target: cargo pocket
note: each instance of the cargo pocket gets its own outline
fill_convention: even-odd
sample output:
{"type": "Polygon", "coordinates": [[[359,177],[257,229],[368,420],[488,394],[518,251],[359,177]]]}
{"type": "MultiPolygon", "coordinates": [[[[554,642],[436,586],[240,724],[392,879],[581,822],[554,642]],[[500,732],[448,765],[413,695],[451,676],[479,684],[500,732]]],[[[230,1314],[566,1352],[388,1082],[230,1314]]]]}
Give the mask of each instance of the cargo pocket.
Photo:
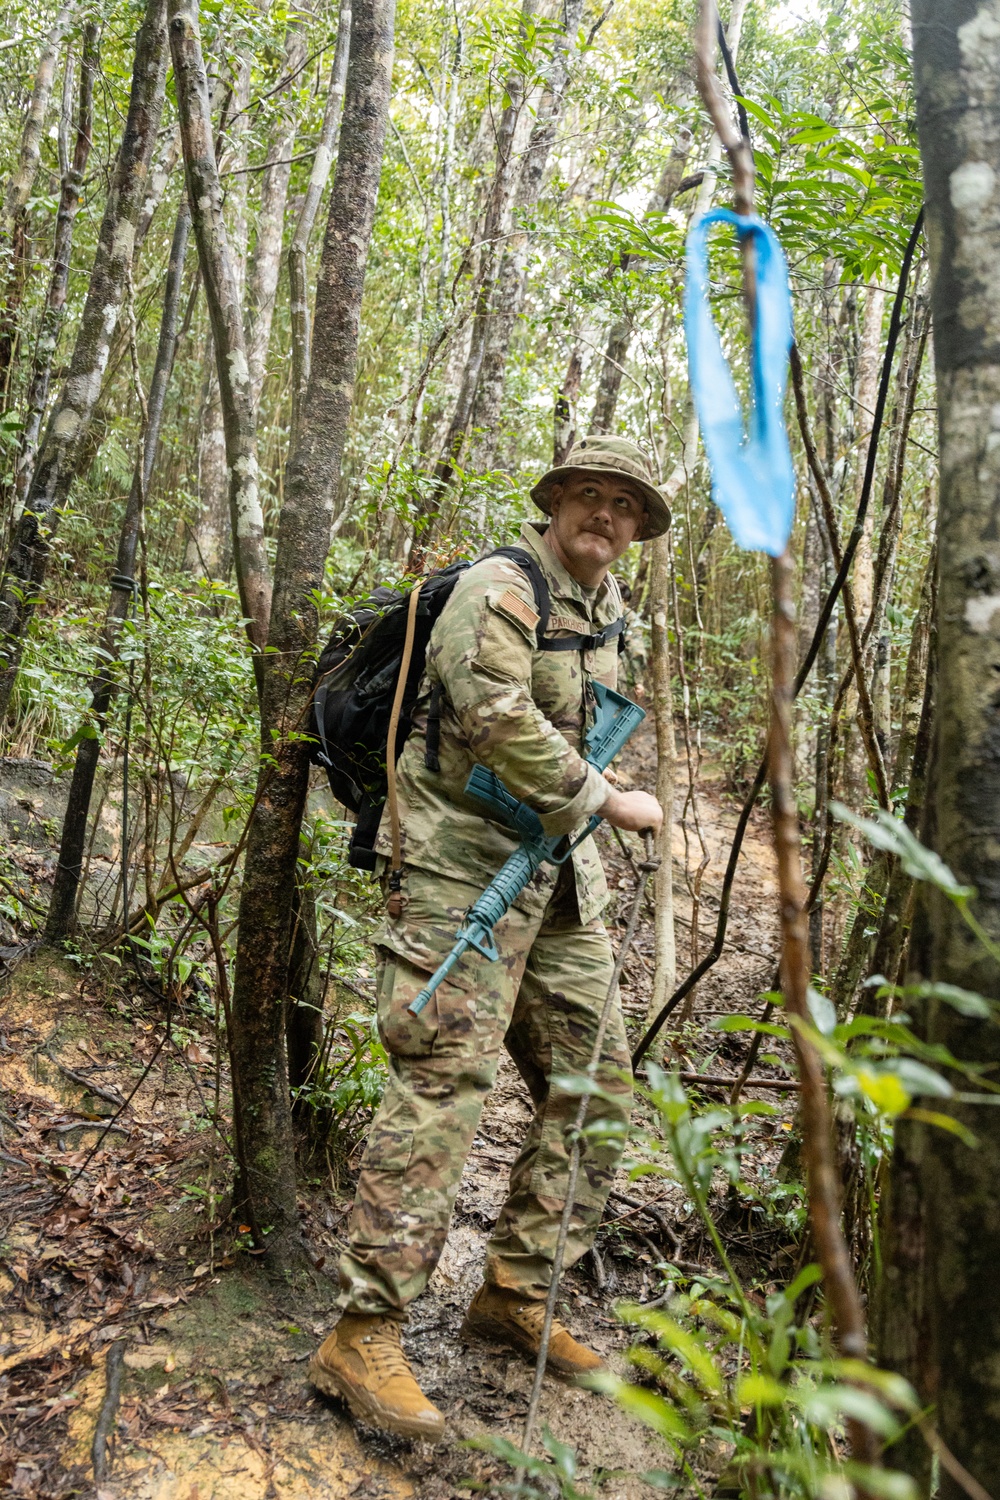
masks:
{"type": "Polygon", "coordinates": [[[428,980],[431,970],[416,967],[403,956],[391,950],[383,949],[380,954],[377,1000],[377,1015],[379,1034],[383,1045],[390,1056],[411,1059],[425,1058],[431,1055],[438,1030],[437,1010],[432,1003],[416,1016],[408,1008],[428,980]]]}

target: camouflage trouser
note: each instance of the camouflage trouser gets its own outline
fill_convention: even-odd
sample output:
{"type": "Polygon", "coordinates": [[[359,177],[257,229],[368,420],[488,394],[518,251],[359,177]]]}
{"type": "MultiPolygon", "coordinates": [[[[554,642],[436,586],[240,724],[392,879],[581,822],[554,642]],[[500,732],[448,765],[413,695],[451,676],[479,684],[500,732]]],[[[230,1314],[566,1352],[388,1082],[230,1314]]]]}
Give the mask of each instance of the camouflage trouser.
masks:
{"type": "MultiPolygon", "coordinates": [[[[547,1294],[570,1157],[564,1136],[579,1099],[551,1085],[553,1078],[582,1073],[588,1064],[613,967],[611,944],[600,920],[581,926],[570,881],[563,882],[541,917],[510,911],[494,931],[501,959],[492,963],[470,950],[418,1017],[406,1008],[452,945],[464,912],[480,892],[465,883],[410,868],[403,879],[407,905],[402,919],[385,923],[378,975],[378,1023],[391,1062],[387,1087],[368,1140],[349,1229],[349,1248],[340,1260],[341,1306],[348,1311],[400,1315],[423,1290],[443,1250],[465,1160],[473,1142],[484,1101],[495,1079],[501,1044],[506,1045],[530,1091],[535,1107],[534,1119],[510,1174],[509,1194],[487,1248],[486,1279],[538,1300],[547,1294]]],[[[610,1128],[584,1143],[565,1264],[571,1265],[590,1248],[623,1147],[631,1105],[631,1074],[623,1020],[616,996],[597,1078],[613,1098],[591,1103],[588,1122],[606,1121],[610,1128]]]]}

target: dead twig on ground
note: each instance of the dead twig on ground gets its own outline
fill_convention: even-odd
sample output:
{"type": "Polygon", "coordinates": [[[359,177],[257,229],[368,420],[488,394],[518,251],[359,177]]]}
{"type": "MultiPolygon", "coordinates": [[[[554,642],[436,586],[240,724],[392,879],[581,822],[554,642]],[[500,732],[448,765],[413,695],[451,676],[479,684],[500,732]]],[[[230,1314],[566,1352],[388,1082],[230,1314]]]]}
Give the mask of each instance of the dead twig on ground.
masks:
{"type": "Polygon", "coordinates": [[[106,1355],[106,1390],[98,1416],[91,1448],[91,1454],[95,1481],[99,1484],[106,1478],[109,1465],[109,1441],[113,1428],[120,1399],[124,1368],[125,1341],[121,1340],[111,1345],[106,1355]]]}
{"type": "Polygon", "coordinates": [[[124,1107],[126,1102],[118,1092],[107,1089],[95,1083],[85,1075],[67,1066],[46,1049],[45,1054],[65,1077],[83,1087],[89,1092],[115,1106],[119,1110],[124,1107]]]}

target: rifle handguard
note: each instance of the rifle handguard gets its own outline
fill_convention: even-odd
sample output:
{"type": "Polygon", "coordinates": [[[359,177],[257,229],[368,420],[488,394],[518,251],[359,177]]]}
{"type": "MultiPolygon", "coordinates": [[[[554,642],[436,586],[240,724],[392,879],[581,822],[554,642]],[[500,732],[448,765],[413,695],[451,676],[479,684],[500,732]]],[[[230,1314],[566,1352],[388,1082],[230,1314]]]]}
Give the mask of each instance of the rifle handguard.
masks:
{"type": "MultiPolygon", "coordinates": [[[[522,843],[469,909],[452,950],[407,1009],[418,1016],[446,976],[471,946],[492,962],[500,957],[492,934],[496,924],[507,912],[544,862],[560,866],[601,821],[600,813],[591,815],[580,833],[572,841],[566,836],[546,837],[538,813],[514,797],[491,770],[476,764],[468,778],[464,792],[482,803],[494,819],[519,834],[522,843]]],[[[594,723],[586,738],[586,760],[602,773],[619,753],[646,713],[639,705],[597,682],[592,685],[596,707],[594,723]]]]}

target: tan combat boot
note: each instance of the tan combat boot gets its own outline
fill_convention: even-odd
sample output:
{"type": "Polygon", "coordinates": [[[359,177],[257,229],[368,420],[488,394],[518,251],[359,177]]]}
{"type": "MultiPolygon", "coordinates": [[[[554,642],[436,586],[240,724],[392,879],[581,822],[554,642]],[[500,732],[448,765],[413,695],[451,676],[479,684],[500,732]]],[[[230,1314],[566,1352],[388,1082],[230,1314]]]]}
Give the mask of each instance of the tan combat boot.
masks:
{"type": "Polygon", "coordinates": [[[354,1416],[397,1434],[436,1441],[444,1435],[445,1417],[422,1393],[401,1347],[400,1322],[388,1317],[345,1313],[310,1362],[309,1379],[323,1393],[345,1399],[354,1416]]]}
{"type": "MultiPolygon", "coordinates": [[[[545,1302],[527,1300],[517,1291],[484,1284],[477,1292],[470,1305],[461,1329],[462,1334],[508,1345],[532,1360],[537,1359],[545,1313],[545,1302]]],[[[547,1368],[563,1376],[579,1376],[602,1367],[602,1360],[596,1352],[575,1340],[563,1324],[554,1317],[547,1356],[547,1368]]]]}

